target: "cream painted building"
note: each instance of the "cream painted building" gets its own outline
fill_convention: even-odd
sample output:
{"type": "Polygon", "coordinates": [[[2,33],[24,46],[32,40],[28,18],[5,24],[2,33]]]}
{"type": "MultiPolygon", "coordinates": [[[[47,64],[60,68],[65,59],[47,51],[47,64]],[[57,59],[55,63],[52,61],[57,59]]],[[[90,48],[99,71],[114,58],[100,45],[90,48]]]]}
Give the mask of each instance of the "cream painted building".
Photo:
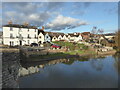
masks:
{"type": "Polygon", "coordinates": [[[38,42],[39,44],[43,44],[45,41],[45,32],[42,30],[38,30],[38,42]]]}
{"type": "Polygon", "coordinates": [[[38,31],[36,27],[32,26],[19,25],[15,24],[7,24],[9,25],[4,25],[3,28],[3,44],[6,45],[14,46],[17,45],[30,45],[32,43],[37,43],[38,41],[37,36],[38,38],[38,31]]]}

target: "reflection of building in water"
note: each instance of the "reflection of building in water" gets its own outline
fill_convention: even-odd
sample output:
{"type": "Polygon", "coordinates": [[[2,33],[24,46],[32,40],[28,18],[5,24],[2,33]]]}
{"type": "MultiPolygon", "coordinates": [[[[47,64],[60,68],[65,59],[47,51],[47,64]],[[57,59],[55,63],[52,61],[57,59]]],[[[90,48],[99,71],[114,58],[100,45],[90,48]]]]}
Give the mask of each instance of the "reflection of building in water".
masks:
{"type": "MultiPolygon", "coordinates": [[[[50,65],[48,66],[56,64],[61,63],[65,64],[70,65],[75,61],[73,60],[77,60],[78,59],[72,58],[68,58],[70,59],[58,59],[49,61],[35,62],[21,62],[21,68],[19,70],[19,76],[23,76],[32,74],[40,72],[39,68],[45,68],[43,67],[50,65]]],[[[82,59],[79,60],[80,62],[81,60],[82,59]]],[[[82,60],[83,62],[83,59],[82,60]]]]}
{"type": "Polygon", "coordinates": [[[32,74],[37,73],[39,72],[39,68],[43,68],[47,65],[52,65],[60,63],[69,61],[69,58],[68,60],[66,59],[56,59],[58,60],[54,60],[41,63],[43,62],[39,63],[41,64],[35,63],[28,63],[27,61],[27,64],[23,63],[21,64],[22,66],[19,70],[19,76],[23,76],[32,74]]]}
{"type": "Polygon", "coordinates": [[[2,88],[18,88],[19,86],[18,81],[18,77],[19,63],[19,54],[13,53],[3,53],[2,58],[2,88]]]}
{"type": "Polygon", "coordinates": [[[34,67],[32,66],[28,68],[27,69],[23,67],[22,66],[19,70],[19,76],[23,76],[35,73],[39,72],[39,68],[36,66],[34,67]]]}

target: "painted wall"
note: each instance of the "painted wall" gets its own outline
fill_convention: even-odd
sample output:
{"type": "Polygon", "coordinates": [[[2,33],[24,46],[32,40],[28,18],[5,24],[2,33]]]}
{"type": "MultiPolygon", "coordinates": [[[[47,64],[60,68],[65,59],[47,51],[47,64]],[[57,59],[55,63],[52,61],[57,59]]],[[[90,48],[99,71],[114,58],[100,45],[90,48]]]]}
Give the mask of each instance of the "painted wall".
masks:
{"type": "Polygon", "coordinates": [[[21,29],[13,27],[11,31],[10,28],[11,27],[3,27],[3,44],[8,45],[10,45],[10,41],[12,46],[16,45],[20,45],[20,39],[22,41],[22,45],[26,45],[24,44],[30,45],[30,44],[35,42],[36,44],[38,42],[37,37],[38,37],[37,32],[38,34],[38,30],[33,29],[29,29],[29,30],[26,28],[21,28],[21,29]],[[10,34],[12,34],[13,38],[10,38],[10,34]],[[28,37],[28,33],[30,37],[29,39],[28,37]],[[22,38],[20,38],[21,35],[22,38]],[[35,37],[36,34],[36,39],[35,37]]]}
{"type": "Polygon", "coordinates": [[[45,42],[48,42],[46,41],[51,42],[51,38],[47,32],[45,35],[45,42]]]}
{"type": "Polygon", "coordinates": [[[45,41],[45,39],[43,33],[40,32],[38,36],[38,42],[41,42],[42,45],[45,41]]]}

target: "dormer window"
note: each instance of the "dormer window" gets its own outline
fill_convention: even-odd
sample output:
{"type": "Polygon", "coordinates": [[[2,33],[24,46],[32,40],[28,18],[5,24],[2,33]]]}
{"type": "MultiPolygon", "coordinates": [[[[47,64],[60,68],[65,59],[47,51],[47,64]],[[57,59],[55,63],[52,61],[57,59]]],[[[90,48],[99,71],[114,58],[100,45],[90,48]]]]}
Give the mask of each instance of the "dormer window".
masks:
{"type": "Polygon", "coordinates": [[[12,29],[14,28],[10,27],[10,31],[14,30],[12,29]]]}

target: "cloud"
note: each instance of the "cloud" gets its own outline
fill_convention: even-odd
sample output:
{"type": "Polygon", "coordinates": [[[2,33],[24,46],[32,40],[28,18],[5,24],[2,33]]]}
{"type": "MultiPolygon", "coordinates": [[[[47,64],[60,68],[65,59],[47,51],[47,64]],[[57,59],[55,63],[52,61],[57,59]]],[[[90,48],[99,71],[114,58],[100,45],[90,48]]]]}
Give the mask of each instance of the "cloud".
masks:
{"type": "Polygon", "coordinates": [[[72,29],[83,25],[87,25],[88,23],[84,21],[81,21],[81,20],[69,17],[61,16],[63,15],[58,15],[56,18],[45,26],[46,29],[57,30],[70,29],[72,29]]]}
{"type": "Polygon", "coordinates": [[[37,25],[37,26],[42,25],[51,17],[51,14],[49,12],[35,13],[28,14],[28,15],[24,13],[20,13],[18,14],[17,12],[13,11],[9,11],[5,13],[6,19],[5,18],[4,23],[8,22],[8,20],[12,20],[14,24],[15,23],[22,24],[22,23],[27,22],[29,23],[30,21],[30,24],[37,25]]]}
{"type": "MultiPolygon", "coordinates": [[[[8,3],[3,3],[3,26],[5,23],[6,25],[8,21],[11,20],[14,22],[12,23],[23,24],[24,22],[28,22],[30,24],[35,25],[39,27],[43,25],[46,25],[46,29],[56,30],[69,29],[70,29],[78,27],[82,25],[86,25],[88,23],[84,21],[80,21],[79,19],[77,19],[69,17],[62,16],[61,11],[66,11],[65,8],[65,4],[67,4],[68,8],[72,6],[68,6],[70,2],[69,3],[61,2],[41,2],[37,3],[33,2],[35,3],[25,2],[15,2],[17,3],[13,2],[9,3],[7,2],[8,3]]],[[[75,9],[74,7],[72,11],[77,11],[74,13],[78,12],[78,14],[82,14],[85,12],[82,12],[82,11],[78,9],[80,4],[76,3],[74,4],[78,5],[75,9]]],[[[89,6],[88,2],[87,4],[83,5],[85,7],[89,6]]],[[[69,11],[68,13],[70,13],[69,11]]]]}
{"type": "Polygon", "coordinates": [[[19,2],[21,3],[4,3],[4,5],[3,12],[4,10],[3,15],[4,21],[3,19],[3,24],[5,24],[10,20],[14,21],[12,22],[14,23],[23,24],[21,23],[27,22],[31,24],[37,25],[38,26],[43,25],[48,19],[49,21],[49,19],[52,15],[50,14],[53,14],[48,11],[43,11],[41,10],[40,12],[39,8],[41,8],[45,5],[42,3],[23,3],[19,2]],[[12,8],[9,8],[10,7],[12,8]]]}

